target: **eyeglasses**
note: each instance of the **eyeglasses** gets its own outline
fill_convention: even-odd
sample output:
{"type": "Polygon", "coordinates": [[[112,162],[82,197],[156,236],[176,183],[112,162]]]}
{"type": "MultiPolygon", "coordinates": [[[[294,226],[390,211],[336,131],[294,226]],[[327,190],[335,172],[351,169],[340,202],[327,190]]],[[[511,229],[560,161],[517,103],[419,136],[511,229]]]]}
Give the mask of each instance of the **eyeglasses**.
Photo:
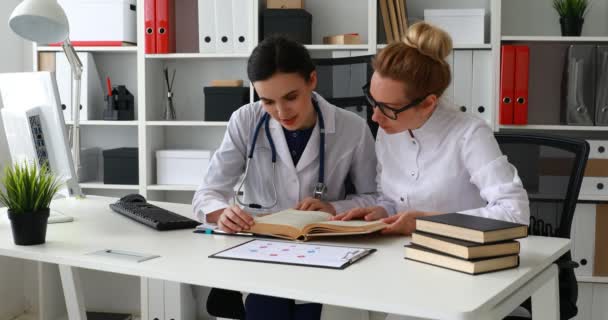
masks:
{"type": "Polygon", "coordinates": [[[370,89],[370,84],[368,83],[362,87],[365,97],[370,105],[374,108],[378,107],[383,114],[390,119],[397,120],[398,114],[407,110],[419,104],[426,99],[427,96],[413,100],[411,103],[400,108],[394,108],[390,107],[384,103],[378,102],[371,96],[370,89]]]}

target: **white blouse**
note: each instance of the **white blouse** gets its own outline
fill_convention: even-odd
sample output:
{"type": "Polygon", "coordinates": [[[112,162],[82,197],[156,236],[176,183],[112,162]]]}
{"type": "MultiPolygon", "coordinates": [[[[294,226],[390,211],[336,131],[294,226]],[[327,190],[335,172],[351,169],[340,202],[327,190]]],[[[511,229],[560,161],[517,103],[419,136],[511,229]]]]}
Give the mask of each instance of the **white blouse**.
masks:
{"type": "Polygon", "coordinates": [[[376,150],[378,161],[377,179],[379,195],[378,204],[382,206],[391,214],[413,210],[449,213],[455,212],[516,222],[525,224],[529,223],[529,200],[515,167],[510,164],[499,148],[492,131],[483,120],[462,112],[446,108],[439,105],[424,125],[418,129],[390,135],[379,128],[376,144],[376,150]]]}

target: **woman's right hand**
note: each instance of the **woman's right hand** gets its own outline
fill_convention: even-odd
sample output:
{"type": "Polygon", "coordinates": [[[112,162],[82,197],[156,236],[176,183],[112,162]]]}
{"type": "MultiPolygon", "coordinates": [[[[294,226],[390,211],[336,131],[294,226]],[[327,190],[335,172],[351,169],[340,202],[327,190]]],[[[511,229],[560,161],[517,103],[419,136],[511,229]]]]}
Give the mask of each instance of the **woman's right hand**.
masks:
{"type": "Polygon", "coordinates": [[[248,230],[254,225],[254,220],[251,214],[243,210],[237,206],[232,206],[224,209],[217,222],[218,227],[223,231],[229,233],[235,233],[248,230]]]}
{"type": "Polygon", "coordinates": [[[368,221],[378,220],[384,218],[388,217],[388,213],[383,207],[379,206],[374,206],[376,207],[356,208],[350,210],[340,214],[333,217],[332,220],[337,220],[346,221],[356,219],[360,219],[368,221]]]}

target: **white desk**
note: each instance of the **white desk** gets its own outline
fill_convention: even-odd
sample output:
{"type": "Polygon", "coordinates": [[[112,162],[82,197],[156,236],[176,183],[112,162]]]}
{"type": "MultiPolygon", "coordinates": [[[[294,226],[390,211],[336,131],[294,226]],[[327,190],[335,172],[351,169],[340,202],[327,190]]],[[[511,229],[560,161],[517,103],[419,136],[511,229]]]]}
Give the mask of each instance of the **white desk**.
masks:
{"type": "MultiPolygon", "coordinates": [[[[473,276],[405,260],[403,245],[410,240],[402,237],[381,237],[335,240],[330,243],[375,247],[379,251],[344,270],[334,270],[215,259],[209,259],[209,255],[249,239],[241,237],[195,234],[190,230],[158,232],[111,211],[107,205],[116,199],[90,197],[83,200],[58,200],[51,207],[76,218],[74,222],[48,225],[46,244],[37,246],[17,246],[13,244],[10,228],[5,219],[0,224],[0,255],[58,264],[64,281],[70,281],[76,273],[72,267],[76,267],[248,292],[416,317],[443,319],[499,319],[506,315],[528,297],[533,296],[533,306],[543,305],[533,310],[535,319],[558,319],[557,268],[551,263],[569,249],[569,239],[530,237],[521,241],[521,263],[519,268],[485,275],[473,276]],[[113,249],[160,255],[161,257],[140,263],[134,263],[116,259],[92,256],[87,254],[104,249],[113,249]]],[[[75,285],[74,290],[65,290],[70,319],[77,319],[83,313],[82,298],[75,285]]],[[[191,209],[189,205],[161,203],[158,205],[189,217],[191,209]]]]}

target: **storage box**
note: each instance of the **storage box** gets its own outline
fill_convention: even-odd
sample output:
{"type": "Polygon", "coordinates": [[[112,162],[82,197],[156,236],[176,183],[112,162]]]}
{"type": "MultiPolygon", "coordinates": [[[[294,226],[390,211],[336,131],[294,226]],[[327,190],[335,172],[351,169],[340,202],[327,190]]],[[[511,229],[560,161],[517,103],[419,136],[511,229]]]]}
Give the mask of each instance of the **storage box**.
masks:
{"type": "Polygon", "coordinates": [[[424,20],[445,30],[452,38],[454,44],[483,44],[485,39],[485,9],[424,9],[424,20]]]}
{"type": "Polygon", "coordinates": [[[326,44],[361,44],[360,34],[356,33],[351,33],[353,34],[343,34],[339,35],[327,36],[323,38],[323,43],[326,44]]]}
{"type": "Polygon", "coordinates": [[[64,10],[70,24],[70,39],[74,45],[91,46],[120,46],[124,43],[131,43],[135,44],[137,42],[136,31],[136,0],[57,0],[64,10]]]}
{"type": "Polygon", "coordinates": [[[239,108],[249,102],[249,87],[204,87],[205,103],[205,121],[228,121],[232,113],[239,108]]]}
{"type": "Polygon", "coordinates": [[[266,3],[266,7],[270,9],[303,9],[304,7],[304,0],[267,0],[266,3]]]}
{"type": "Polygon", "coordinates": [[[163,185],[200,185],[207,171],[212,153],[210,150],[156,150],[157,168],[157,183],[163,185]]]}
{"type": "Polygon", "coordinates": [[[126,184],[135,185],[139,184],[138,165],[138,148],[119,148],[115,149],[103,150],[104,174],[104,184],[126,184]]]}
{"type": "Polygon", "coordinates": [[[260,38],[263,39],[275,34],[287,36],[289,38],[302,44],[312,44],[312,15],[303,9],[265,9],[262,14],[261,34],[260,38]]]}
{"type": "Polygon", "coordinates": [[[93,147],[89,148],[84,148],[80,150],[81,169],[78,178],[78,182],[86,182],[97,181],[98,179],[99,161],[101,150],[100,148],[93,147]]]}

